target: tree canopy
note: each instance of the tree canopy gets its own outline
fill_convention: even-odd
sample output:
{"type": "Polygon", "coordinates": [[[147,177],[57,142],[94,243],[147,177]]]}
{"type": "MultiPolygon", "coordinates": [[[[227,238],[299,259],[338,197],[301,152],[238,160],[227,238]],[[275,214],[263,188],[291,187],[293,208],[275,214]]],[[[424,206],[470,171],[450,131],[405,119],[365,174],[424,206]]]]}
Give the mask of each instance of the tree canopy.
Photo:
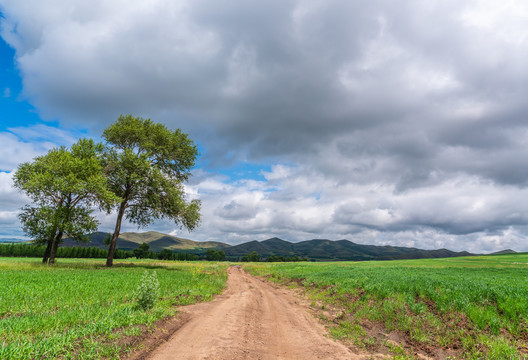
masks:
{"type": "Polygon", "coordinates": [[[33,206],[25,206],[19,216],[24,230],[36,243],[48,245],[42,262],[53,264],[57,248],[65,235],[82,242],[85,234],[97,230],[98,221],[91,215],[93,205],[108,211],[119,198],[108,189],[103,171],[102,156],[103,146],[90,139],[80,139],[77,143],[73,144],[71,148],[61,147],[50,150],[46,155],[36,157],[33,162],[22,163],[14,174],[14,186],[27,195],[34,202],[33,206]]]}
{"type": "Polygon", "coordinates": [[[141,228],[152,223],[156,220],[165,218],[173,220],[176,224],[191,231],[200,223],[200,202],[196,200],[187,201],[183,184],[187,179],[198,155],[197,148],[189,137],[179,129],[171,131],[165,125],[130,115],[121,115],[114,123],[104,130],[103,137],[106,141],[105,162],[108,189],[121,199],[117,204],[117,216],[115,229],[111,240],[107,262],[107,266],[112,266],[114,253],[123,218],[124,217],[141,228]]]}

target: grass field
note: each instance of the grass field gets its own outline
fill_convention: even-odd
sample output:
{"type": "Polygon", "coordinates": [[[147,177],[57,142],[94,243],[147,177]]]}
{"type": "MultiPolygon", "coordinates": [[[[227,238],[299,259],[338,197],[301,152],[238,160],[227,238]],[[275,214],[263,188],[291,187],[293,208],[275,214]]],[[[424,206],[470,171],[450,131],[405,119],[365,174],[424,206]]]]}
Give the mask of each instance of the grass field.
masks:
{"type": "MultiPolygon", "coordinates": [[[[369,351],[384,353],[398,359],[412,359],[424,355],[435,358],[480,359],[528,359],[528,254],[509,255],[440,259],[373,262],[302,263],[258,263],[244,264],[245,269],[256,275],[304,289],[328,326],[333,336],[369,351]]],[[[119,340],[129,336],[140,335],[157,320],[175,314],[175,306],[211,299],[225,287],[227,263],[183,262],[170,262],[150,260],[123,260],[108,270],[102,260],[76,259],[60,259],[55,267],[42,266],[39,259],[17,258],[0,258],[0,359],[70,358],[83,359],[116,358],[128,349],[129,343],[119,340]],[[146,312],[138,309],[135,300],[135,292],[145,271],[156,271],[160,284],[160,299],[153,309],[146,312]]]]}
{"type": "Polygon", "coordinates": [[[267,277],[271,280],[304,288],[328,325],[333,336],[350,342],[369,351],[379,351],[400,359],[417,358],[421,355],[437,358],[490,359],[528,359],[528,254],[458,258],[378,262],[249,264],[243,267],[253,274],[267,277]]]}
{"type": "Polygon", "coordinates": [[[120,342],[120,338],[140,334],[155,321],[174,314],[176,305],[182,305],[211,299],[213,295],[221,292],[225,285],[227,265],[197,262],[190,263],[147,260],[119,260],[113,268],[105,268],[103,260],[73,259],[60,259],[54,267],[42,266],[39,259],[19,258],[0,258],[0,359],[47,359],[61,358],[89,359],[114,358],[127,349],[128,344],[120,342]],[[146,312],[138,309],[135,300],[135,292],[145,271],[156,271],[160,286],[160,299],[153,309],[146,312]]]}

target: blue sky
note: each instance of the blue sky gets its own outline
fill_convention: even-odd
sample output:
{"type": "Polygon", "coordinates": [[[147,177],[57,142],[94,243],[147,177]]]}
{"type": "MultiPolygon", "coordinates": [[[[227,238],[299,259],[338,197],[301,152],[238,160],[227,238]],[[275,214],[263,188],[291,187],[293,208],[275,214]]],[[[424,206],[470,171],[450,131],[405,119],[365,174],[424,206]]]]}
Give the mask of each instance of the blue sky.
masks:
{"type": "Polygon", "coordinates": [[[0,82],[2,85],[0,103],[2,111],[2,120],[1,129],[5,130],[10,127],[21,125],[25,126],[41,122],[33,107],[26,101],[21,99],[22,81],[15,64],[15,51],[2,39],[0,39],[0,82]]]}
{"type": "MultiPolygon", "coordinates": [[[[156,230],[197,240],[213,240],[233,243],[276,236],[293,242],[316,238],[347,239],[360,243],[488,252],[504,249],[528,250],[528,202],[528,131],[527,108],[528,6],[522,1],[433,1],[429,3],[372,1],[367,3],[344,1],[231,1],[221,5],[213,1],[133,1],[92,2],[55,0],[52,4],[33,0],[14,1],[0,0],[0,104],[1,114],[0,143],[0,237],[23,237],[16,215],[27,200],[11,188],[11,176],[17,165],[60,145],[67,145],[84,135],[98,139],[101,131],[123,112],[145,117],[185,131],[198,143],[202,155],[187,188],[188,196],[202,200],[203,224],[191,234],[163,221],[143,230],[156,230]]],[[[99,214],[101,231],[111,231],[115,218],[99,214]]],[[[125,223],[125,232],[138,229],[125,223]]]]}
{"type": "MultiPolygon", "coordinates": [[[[37,110],[31,104],[29,100],[23,93],[22,78],[16,65],[15,50],[0,37],[0,82],[3,86],[0,101],[0,106],[2,110],[2,121],[0,130],[7,131],[12,128],[19,127],[31,127],[39,124],[60,129],[61,127],[58,121],[54,121],[49,119],[44,120],[40,118],[37,110]]],[[[209,165],[209,161],[199,158],[196,169],[211,168],[218,174],[225,176],[230,181],[236,181],[241,179],[264,180],[262,171],[270,171],[270,165],[263,163],[240,162],[236,161],[231,167],[217,167],[209,165]]],[[[77,128],[78,129],[67,129],[79,137],[86,136],[98,139],[100,142],[100,134],[96,133],[89,133],[88,129],[77,128]]],[[[200,154],[206,154],[208,150],[201,144],[197,144],[200,154]]],[[[44,133],[40,139],[33,138],[33,140],[50,141],[54,139],[46,138],[44,133]]],[[[4,171],[11,169],[0,169],[4,171]]]]}

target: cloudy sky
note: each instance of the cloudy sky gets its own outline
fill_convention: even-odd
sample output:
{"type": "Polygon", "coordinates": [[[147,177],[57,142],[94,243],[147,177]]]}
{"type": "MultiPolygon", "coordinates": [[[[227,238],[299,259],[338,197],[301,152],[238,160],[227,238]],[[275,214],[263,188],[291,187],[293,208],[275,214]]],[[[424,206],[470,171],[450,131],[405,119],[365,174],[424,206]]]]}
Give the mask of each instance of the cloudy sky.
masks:
{"type": "MultiPolygon", "coordinates": [[[[20,162],[27,161],[55,146],[68,145],[83,135],[99,139],[102,130],[121,114],[130,113],[185,130],[200,147],[201,157],[187,188],[190,196],[202,199],[203,217],[201,228],[190,234],[165,221],[148,228],[197,240],[214,240],[234,243],[277,236],[292,242],[316,238],[347,239],[360,243],[488,252],[509,248],[528,252],[528,3],[522,0],[461,1],[239,0],[111,0],[0,0],[0,211],[0,234],[4,237],[23,236],[15,215],[26,199],[11,188],[12,173],[20,162]]],[[[111,231],[115,216],[101,216],[101,231],[111,231]]],[[[136,231],[137,227],[126,225],[125,230],[136,231]]]]}

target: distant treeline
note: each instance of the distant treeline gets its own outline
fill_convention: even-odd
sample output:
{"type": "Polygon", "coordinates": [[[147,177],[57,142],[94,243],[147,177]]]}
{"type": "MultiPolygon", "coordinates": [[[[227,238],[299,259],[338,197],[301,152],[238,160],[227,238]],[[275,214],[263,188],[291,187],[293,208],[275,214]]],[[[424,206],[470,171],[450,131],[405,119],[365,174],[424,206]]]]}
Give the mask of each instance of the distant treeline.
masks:
{"type": "MultiPolygon", "coordinates": [[[[137,258],[162,259],[167,260],[200,260],[199,256],[195,254],[185,253],[174,253],[170,251],[163,251],[159,253],[149,251],[138,254],[138,252],[117,249],[114,256],[116,259],[137,258]]],[[[0,256],[5,257],[43,257],[46,246],[25,244],[18,244],[12,243],[10,244],[0,244],[0,256]]],[[[57,249],[57,258],[97,258],[106,259],[108,255],[108,250],[95,247],[61,247],[57,249]]]]}
{"type": "MultiPolygon", "coordinates": [[[[266,258],[262,258],[255,252],[250,253],[240,257],[226,257],[224,250],[218,250],[208,249],[205,254],[198,254],[187,252],[175,252],[165,249],[160,252],[149,251],[149,244],[143,244],[138,248],[134,249],[133,251],[117,249],[115,255],[115,259],[137,258],[185,261],[207,260],[208,261],[231,261],[254,262],[264,261],[273,262],[288,262],[307,261],[306,258],[295,256],[279,256],[273,255],[266,258]]],[[[43,257],[46,247],[41,245],[9,243],[11,244],[0,244],[0,257],[43,257]]],[[[56,256],[59,258],[95,258],[106,259],[108,255],[108,250],[95,247],[58,247],[56,256]]]]}
{"type": "Polygon", "coordinates": [[[308,259],[304,257],[300,257],[296,255],[292,256],[283,256],[271,255],[265,260],[268,262],[291,262],[308,261],[308,259]]]}
{"type": "MultiPolygon", "coordinates": [[[[42,245],[18,244],[12,243],[10,244],[0,244],[0,256],[9,257],[43,257],[46,247],[47,246],[42,245]]],[[[108,254],[108,250],[95,247],[61,247],[57,249],[57,257],[64,258],[107,258],[108,254]]],[[[117,250],[116,254],[116,258],[123,259],[135,256],[132,251],[117,250]]]]}

